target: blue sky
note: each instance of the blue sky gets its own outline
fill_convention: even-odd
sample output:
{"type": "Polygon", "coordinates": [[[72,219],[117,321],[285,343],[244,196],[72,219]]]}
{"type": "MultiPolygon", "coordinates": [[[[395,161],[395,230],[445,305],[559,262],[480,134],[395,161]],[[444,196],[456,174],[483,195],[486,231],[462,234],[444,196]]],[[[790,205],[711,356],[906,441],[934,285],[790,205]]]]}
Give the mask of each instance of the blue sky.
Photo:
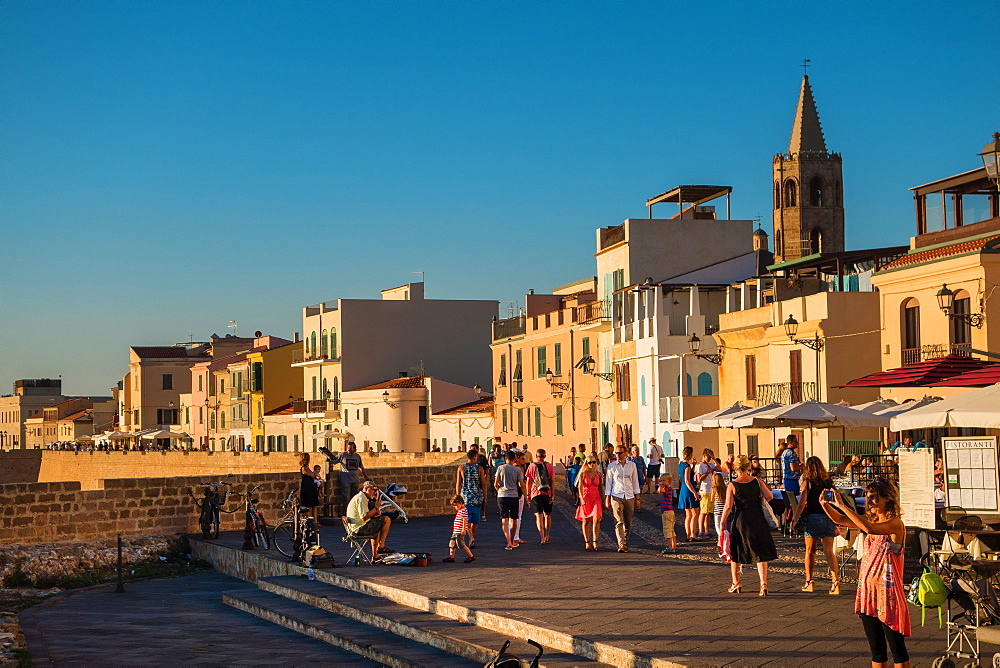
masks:
{"type": "Polygon", "coordinates": [[[644,199],[683,182],[733,185],[733,218],[770,217],[770,160],[787,145],[804,58],[812,59],[811,77],[829,148],[844,154],[848,247],[905,244],[914,227],[909,187],[975,167],[979,150],[1000,126],[995,56],[985,47],[998,14],[996,2],[934,3],[352,2],[56,2],[7,0],[0,11],[0,194],[3,256],[0,270],[0,393],[16,378],[62,376],[68,393],[104,393],[126,370],[128,346],[203,339],[236,318],[241,335],[256,329],[288,337],[300,327],[300,306],[338,297],[376,297],[379,289],[407,282],[423,269],[429,297],[512,300],[593,274],[594,229],[645,215],[644,199]]]}

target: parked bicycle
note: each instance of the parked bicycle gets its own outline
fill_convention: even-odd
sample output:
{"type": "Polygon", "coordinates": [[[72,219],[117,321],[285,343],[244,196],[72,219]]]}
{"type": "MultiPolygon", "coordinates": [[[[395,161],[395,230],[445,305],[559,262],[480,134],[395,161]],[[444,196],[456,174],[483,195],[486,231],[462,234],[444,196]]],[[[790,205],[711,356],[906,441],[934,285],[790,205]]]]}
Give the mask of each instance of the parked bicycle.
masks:
{"type": "Polygon", "coordinates": [[[275,527],[273,534],[274,547],[282,554],[294,560],[301,560],[304,554],[309,547],[318,542],[315,524],[309,515],[310,509],[301,507],[297,492],[291,491],[282,504],[284,514],[275,527]]]}
{"type": "Polygon", "coordinates": [[[264,517],[257,507],[260,500],[252,495],[261,487],[258,485],[246,492],[245,497],[245,507],[246,521],[251,530],[255,546],[268,550],[271,548],[271,541],[266,521],[264,517]]]}
{"type": "Polygon", "coordinates": [[[199,505],[201,510],[199,521],[204,537],[218,538],[220,532],[221,512],[233,513],[236,509],[226,511],[223,507],[226,502],[232,483],[221,481],[216,483],[206,481],[200,485],[206,487],[203,498],[199,505]]]}

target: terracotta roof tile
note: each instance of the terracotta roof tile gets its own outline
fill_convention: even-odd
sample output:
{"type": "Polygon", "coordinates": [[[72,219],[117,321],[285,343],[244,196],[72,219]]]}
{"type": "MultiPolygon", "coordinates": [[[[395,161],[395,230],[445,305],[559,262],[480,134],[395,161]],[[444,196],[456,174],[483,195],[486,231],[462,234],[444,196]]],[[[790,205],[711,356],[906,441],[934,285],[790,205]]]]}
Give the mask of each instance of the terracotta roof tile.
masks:
{"type": "Polygon", "coordinates": [[[494,398],[490,396],[442,411],[434,413],[434,415],[450,415],[470,413],[492,413],[494,405],[494,398]]]}
{"type": "Polygon", "coordinates": [[[982,250],[985,245],[992,240],[1000,238],[1000,235],[965,241],[924,251],[916,251],[903,256],[886,265],[882,270],[888,270],[901,267],[982,250]]]}
{"type": "Polygon", "coordinates": [[[294,414],[294,409],[292,403],[287,403],[283,405],[270,410],[264,413],[265,416],[286,415],[294,414]]]}
{"type": "Polygon", "coordinates": [[[406,377],[396,378],[371,385],[355,389],[355,391],[362,390],[391,389],[421,388],[424,387],[425,376],[408,376],[406,377]]]}

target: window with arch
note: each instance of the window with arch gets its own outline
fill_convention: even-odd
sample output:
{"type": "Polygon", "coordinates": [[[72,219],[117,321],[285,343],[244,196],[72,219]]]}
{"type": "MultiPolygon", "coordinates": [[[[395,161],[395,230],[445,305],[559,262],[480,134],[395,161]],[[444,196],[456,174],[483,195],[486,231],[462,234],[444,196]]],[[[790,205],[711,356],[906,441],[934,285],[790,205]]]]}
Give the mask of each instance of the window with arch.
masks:
{"type": "Polygon", "coordinates": [[[833,205],[838,206],[842,206],[842,201],[841,182],[837,180],[834,185],[834,198],[833,205]]]}
{"type": "Polygon", "coordinates": [[[919,303],[915,298],[910,298],[901,303],[901,336],[902,360],[903,364],[912,364],[920,361],[920,312],[919,303]]]}
{"type": "MultiPolygon", "coordinates": [[[[686,380],[685,387],[686,391],[684,396],[694,396],[692,391],[693,387],[693,381],[692,377],[690,373],[688,373],[685,380],[686,380]]],[[[679,374],[676,378],[677,388],[677,394],[680,395],[681,393],[680,382],[680,378],[679,374]]]]}
{"type": "Polygon", "coordinates": [[[323,378],[321,382],[321,399],[326,399],[327,395],[328,388],[327,379],[323,378]]]}
{"type": "Polygon", "coordinates": [[[309,347],[313,356],[317,355],[317,334],[314,330],[311,334],[309,347]]]}
{"type": "Polygon", "coordinates": [[[670,431],[663,431],[662,438],[660,444],[665,457],[675,457],[677,455],[671,435],[670,431]]]}
{"type": "Polygon", "coordinates": [[[320,356],[328,356],[328,349],[327,330],[323,329],[321,333],[320,338],[320,356]]]}
{"type": "Polygon", "coordinates": [[[221,429],[225,429],[226,417],[225,411],[221,411],[219,414],[219,428],[221,429]]]}
{"type": "MultiPolygon", "coordinates": [[[[971,326],[967,319],[959,318],[949,318],[949,325],[950,345],[966,347],[971,343],[971,326]]],[[[952,312],[953,314],[967,316],[971,314],[971,299],[969,293],[963,289],[955,292],[952,312]]],[[[965,351],[950,350],[951,354],[965,354],[965,351]]]]}
{"type": "Polygon", "coordinates": [[[711,375],[707,372],[701,372],[698,377],[698,396],[711,396],[713,393],[713,381],[711,375]]]}
{"type": "Polygon", "coordinates": [[[647,405],[646,390],[646,381],[645,376],[640,376],[640,401],[643,406],[647,405]]]}
{"type": "Polygon", "coordinates": [[[783,246],[783,236],[781,230],[775,230],[775,250],[778,255],[783,255],[784,251],[783,246]]]}
{"type": "Polygon", "coordinates": [[[818,228],[813,228],[810,233],[810,254],[815,254],[822,253],[823,248],[822,231],[818,228]]]}
{"type": "Polygon", "coordinates": [[[774,194],[773,192],[774,209],[781,208],[781,193],[780,184],[777,180],[774,183],[774,194]]]}
{"type": "Polygon", "coordinates": [[[340,390],[339,377],[334,376],[332,384],[333,388],[333,399],[335,403],[334,410],[335,410],[339,407],[340,395],[340,390]]]}
{"type": "Polygon", "coordinates": [[[815,176],[810,180],[809,189],[810,206],[824,206],[824,186],[822,178],[819,176],[815,176]]]}
{"type": "Polygon", "coordinates": [[[329,353],[330,357],[334,359],[338,358],[337,337],[337,333],[335,328],[331,328],[329,334],[329,347],[330,351],[329,353]]]}
{"type": "Polygon", "coordinates": [[[787,207],[792,207],[797,206],[797,187],[796,182],[792,179],[786,179],[784,186],[784,205],[787,207]]]}

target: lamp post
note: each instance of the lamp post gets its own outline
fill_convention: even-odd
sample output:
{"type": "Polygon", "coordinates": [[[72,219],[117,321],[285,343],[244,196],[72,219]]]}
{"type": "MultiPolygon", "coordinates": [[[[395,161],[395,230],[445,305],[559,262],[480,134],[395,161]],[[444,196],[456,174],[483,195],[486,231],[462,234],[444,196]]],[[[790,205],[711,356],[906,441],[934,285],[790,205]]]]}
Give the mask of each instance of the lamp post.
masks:
{"type": "Polygon", "coordinates": [[[580,359],[575,366],[583,371],[584,374],[593,375],[609,382],[613,380],[613,373],[603,373],[595,372],[594,369],[596,363],[592,356],[588,355],[580,359]]]}
{"type": "Polygon", "coordinates": [[[398,403],[389,401],[389,394],[388,390],[383,392],[382,397],[383,401],[389,408],[394,409],[398,407],[398,403]]]}
{"type": "Polygon", "coordinates": [[[553,394],[562,391],[567,391],[571,387],[569,383],[556,382],[554,379],[556,377],[550,369],[546,369],[545,378],[548,383],[553,394]]]}
{"type": "Polygon", "coordinates": [[[690,352],[696,357],[707,361],[716,365],[721,365],[724,356],[722,350],[718,353],[700,353],[701,340],[696,334],[692,333],[691,338],[688,340],[690,352]]]}
{"type": "Polygon", "coordinates": [[[825,341],[816,333],[812,339],[796,339],[795,336],[797,332],[799,324],[791,314],[783,323],[786,334],[791,342],[804,345],[816,352],[816,400],[821,402],[820,361],[821,352],[825,347],[825,341]]]}
{"type": "Polygon", "coordinates": [[[954,297],[955,293],[948,288],[946,284],[943,284],[941,289],[936,294],[936,298],[940,309],[947,317],[962,321],[976,328],[981,328],[984,322],[984,317],[982,313],[971,314],[954,312],[954,297]]]}
{"type": "Polygon", "coordinates": [[[985,145],[982,152],[979,154],[983,161],[988,176],[1000,189],[1000,132],[994,132],[992,136],[993,140],[985,145]]]}

